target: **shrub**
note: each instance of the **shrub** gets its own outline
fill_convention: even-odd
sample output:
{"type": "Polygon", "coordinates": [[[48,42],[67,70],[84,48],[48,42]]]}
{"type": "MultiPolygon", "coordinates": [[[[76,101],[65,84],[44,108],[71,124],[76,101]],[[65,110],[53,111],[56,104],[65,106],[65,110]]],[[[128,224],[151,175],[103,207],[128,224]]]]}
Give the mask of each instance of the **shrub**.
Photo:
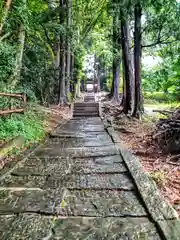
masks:
{"type": "Polygon", "coordinates": [[[177,101],[177,96],[175,94],[171,93],[155,92],[149,93],[151,92],[145,92],[144,94],[145,102],[147,103],[148,100],[151,100],[155,102],[170,102],[177,101]]]}
{"type": "Polygon", "coordinates": [[[0,127],[1,125],[0,138],[2,140],[7,140],[19,135],[23,135],[24,136],[26,141],[29,142],[34,142],[38,141],[43,138],[45,134],[44,129],[43,123],[44,117],[41,113],[36,113],[31,110],[28,110],[27,112],[21,115],[22,114],[13,114],[9,117],[4,117],[0,118],[0,127]]]}

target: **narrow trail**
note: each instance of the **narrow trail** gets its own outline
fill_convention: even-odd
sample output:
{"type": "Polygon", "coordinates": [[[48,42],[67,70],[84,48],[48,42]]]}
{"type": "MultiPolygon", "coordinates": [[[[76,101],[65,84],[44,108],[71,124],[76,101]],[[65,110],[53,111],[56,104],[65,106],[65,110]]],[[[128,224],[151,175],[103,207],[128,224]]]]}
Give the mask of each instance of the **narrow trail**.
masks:
{"type": "Polygon", "coordinates": [[[61,127],[57,127],[44,144],[40,146],[27,158],[17,164],[15,168],[3,175],[0,180],[0,239],[46,239],[77,239],[108,239],[150,239],[154,240],[165,239],[179,239],[177,238],[168,238],[161,230],[153,220],[145,205],[134,181],[133,177],[130,173],[125,162],[113,142],[111,137],[105,129],[104,125],[99,115],[98,103],[95,103],[92,94],[88,94],[83,101],[87,103],[75,103],[74,108],[74,117],[61,127]]]}

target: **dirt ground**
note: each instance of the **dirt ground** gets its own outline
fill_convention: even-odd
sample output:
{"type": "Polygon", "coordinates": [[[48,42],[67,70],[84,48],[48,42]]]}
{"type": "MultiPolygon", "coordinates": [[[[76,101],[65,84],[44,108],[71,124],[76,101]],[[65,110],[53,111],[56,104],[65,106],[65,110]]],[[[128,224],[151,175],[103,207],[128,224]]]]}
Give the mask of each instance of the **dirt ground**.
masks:
{"type": "Polygon", "coordinates": [[[120,117],[117,121],[112,117],[113,115],[111,111],[109,113],[109,105],[107,110],[106,107],[106,103],[104,103],[106,116],[112,121],[115,129],[119,132],[119,136],[123,144],[136,155],[138,156],[145,171],[148,172],[156,183],[160,191],[166,199],[170,202],[180,215],[180,160],[175,162],[171,161],[173,155],[164,155],[158,147],[158,145],[152,141],[151,134],[155,126],[153,122],[149,119],[143,120],[137,120],[125,117],[125,116],[120,117]]]}

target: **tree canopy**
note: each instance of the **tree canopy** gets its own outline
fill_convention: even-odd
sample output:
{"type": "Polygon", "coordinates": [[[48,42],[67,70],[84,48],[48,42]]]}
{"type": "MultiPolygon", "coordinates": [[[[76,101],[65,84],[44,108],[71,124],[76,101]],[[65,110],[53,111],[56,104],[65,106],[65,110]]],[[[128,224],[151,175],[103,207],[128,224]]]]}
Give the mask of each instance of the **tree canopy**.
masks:
{"type": "Polygon", "coordinates": [[[131,111],[134,116],[138,116],[143,110],[143,91],[170,91],[177,95],[179,90],[179,66],[180,62],[179,55],[179,46],[180,30],[179,26],[180,10],[180,3],[174,0],[143,1],[139,0],[132,1],[102,0],[98,1],[74,0],[49,1],[45,0],[7,0],[0,3],[0,89],[7,92],[20,91],[26,93],[30,99],[37,99],[44,104],[54,103],[59,104],[67,103],[73,97],[76,83],[80,85],[81,80],[86,77],[83,67],[84,61],[88,54],[94,56],[94,77],[98,79],[99,88],[110,88],[111,95],[115,101],[122,105],[125,113],[131,111]],[[148,55],[161,58],[159,64],[150,69],[144,68],[143,57],[148,55]],[[119,100],[119,89],[123,84],[123,98],[119,100]]]}

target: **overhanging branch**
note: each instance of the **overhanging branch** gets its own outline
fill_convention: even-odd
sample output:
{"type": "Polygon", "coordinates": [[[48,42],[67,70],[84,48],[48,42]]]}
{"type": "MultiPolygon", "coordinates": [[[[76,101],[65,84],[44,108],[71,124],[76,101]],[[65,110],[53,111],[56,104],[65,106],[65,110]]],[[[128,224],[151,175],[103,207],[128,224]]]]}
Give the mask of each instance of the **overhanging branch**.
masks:
{"type": "Polygon", "coordinates": [[[157,41],[153,43],[146,45],[141,45],[141,49],[142,48],[152,47],[160,44],[161,46],[161,44],[164,45],[173,43],[179,40],[177,38],[176,40],[170,41],[157,41]]]}

